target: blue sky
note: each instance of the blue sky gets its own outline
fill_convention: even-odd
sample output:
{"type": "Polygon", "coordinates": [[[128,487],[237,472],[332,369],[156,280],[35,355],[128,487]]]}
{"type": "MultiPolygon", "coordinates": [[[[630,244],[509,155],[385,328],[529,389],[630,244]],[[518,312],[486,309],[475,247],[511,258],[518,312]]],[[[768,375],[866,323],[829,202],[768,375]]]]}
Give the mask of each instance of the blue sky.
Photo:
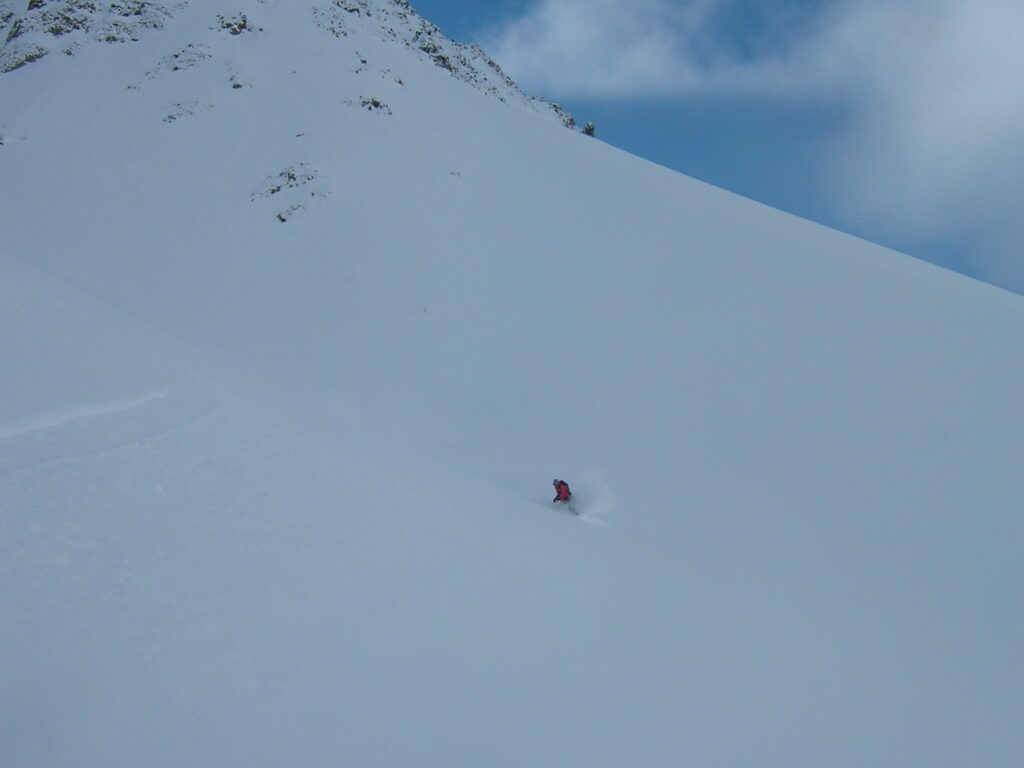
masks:
{"type": "Polygon", "coordinates": [[[1024,93],[1019,85],[1024,59],[1018,31],[1024,28],[1024,2],[1010,0],[878,0],[412,0],[415,8],[455,39],[478,41],[527,92],[558,101],[582,121],[594,121],[600,139],[653,161],[762,202],[1019,292],[1024,292],[1024,93]]]}

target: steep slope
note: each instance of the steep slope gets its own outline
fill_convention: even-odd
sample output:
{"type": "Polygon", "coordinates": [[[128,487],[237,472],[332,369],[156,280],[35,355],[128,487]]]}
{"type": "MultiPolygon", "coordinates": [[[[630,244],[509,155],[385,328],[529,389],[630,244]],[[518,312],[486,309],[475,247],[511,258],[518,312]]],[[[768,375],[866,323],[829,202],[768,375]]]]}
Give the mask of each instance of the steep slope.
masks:
{"type": "Polygon", "coordinates": [[[7,729],[0,755],[10,765],[586,765],[949,766],[1014,764],[1023,756],[1021,632],[1022,362],[1020,298],[770,210],[635,159],[565,128],[547,106],[523,97],[474,51],[455,47],[401,2],[142,3],[152,23],[112,45],[102,35],[122,4],[93,4],[80,27],[54,37],[39,14],[71,3],[35,3],[12,42],[52,51],[0,76],[0,232],[0,356],[0,548],[0,653],[7,729]],[[550,510],[551,476],[568,478],[585,513],[579,521],[550,510]]]}

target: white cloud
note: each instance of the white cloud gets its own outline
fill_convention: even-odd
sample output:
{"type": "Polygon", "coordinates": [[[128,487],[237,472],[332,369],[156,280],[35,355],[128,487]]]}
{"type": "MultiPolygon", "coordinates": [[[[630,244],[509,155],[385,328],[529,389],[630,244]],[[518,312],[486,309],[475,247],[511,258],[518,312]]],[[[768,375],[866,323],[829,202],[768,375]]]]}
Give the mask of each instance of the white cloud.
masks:
{"type": "MultiPolygon", "coordinates": [[[[1020,46],[1020,30],[1024,28],[1024,6],[1016,0],[942,0],[931,3],[925,15],[915,3],[860,0],[849,4],[828,20],[817,37],[803,42],[794,62],[803,61],[835,74],[821,85],[843,87],[850,118],[833,149],[830,178],[840,213],[850,222],[889,237],[929,240],[948,238],[967,242],[979,276],[1024,291],[1021,250],[1024,245],[1024,94],[1019,75],[1024,71],[1024,46],[1020,46]]],[[[794,68],[789,77],[796,79],[800,70],[794,68]]]]}
{"type": "MultiPolygon", "coordinates": [[[[743,63],[728,29],[722,27],[723,16],[748,0],[536,0],[526,13],[483,36],[487,49],[526,90],[594,97],[623,98],[651,95],[674,95],[765,86],[791,88],[777,61],[766,59],[743,63]]],[[[778,47],[768,40],[768,30],[783,30],[794,17],[792,10],[784,6],[768,9],[749,8],[765,31],[758,35],[770,50],[778,47]]]]}
{"type": "Polygon", "coordinates": [[[525,16],[496,31],[487,47],[527,89],[554,97],[624,98],[655,95],[678,99],[701,93],[740,99],[766,95],[836,104],[847,120],[832,146],[827,191],[844,226],[905,242],[949,238],[972,243],[981,275],[1024,291],[1024,3],[1019,0],[837,0],[814,12],[774,2],[769,9],[742,0],[538,0],[525,16]],[[741,44],[726,16],[737,11],[759,14],[741,44]]]}
{"type": "Polygon", "coordinates": [[[710,11],[720,0],[695,0],[678,7],[662,0],[540,0],[523,17],[509,22],[491,35],[486,48],[526,89],[587,96],[629,96],[646,93],[665,93],[681,81],[692,87],[698,84],[702,76],[689,61],[697,56],[689,31],[700,29],[710,11]]]}

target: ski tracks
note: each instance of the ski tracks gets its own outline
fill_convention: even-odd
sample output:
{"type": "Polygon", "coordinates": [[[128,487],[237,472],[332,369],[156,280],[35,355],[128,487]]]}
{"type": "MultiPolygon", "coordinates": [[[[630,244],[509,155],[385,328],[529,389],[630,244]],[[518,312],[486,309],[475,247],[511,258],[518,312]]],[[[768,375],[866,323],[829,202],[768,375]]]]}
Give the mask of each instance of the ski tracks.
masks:
{"type": "Polygon", "coordinates": [[[144,443],[174,431],[190,427],[218,407],[218,403],[210,399],[175,393],[166,387],[119,399],[84,403],[0,424],[0,475],[27,469],[51,462],[99,454],[122,447],[144,443]]]}
{"type": "Polygon", "coordinates": [[[85,404],[36,416],[7,424],[0,424],[0,440],[3,440],[68,424],[81,419],[87,419],[131,411],[142,407],[153,401],[165,398],[170,394],[169,390],[161,389],[138,396],[105,402],[85,404]]]}

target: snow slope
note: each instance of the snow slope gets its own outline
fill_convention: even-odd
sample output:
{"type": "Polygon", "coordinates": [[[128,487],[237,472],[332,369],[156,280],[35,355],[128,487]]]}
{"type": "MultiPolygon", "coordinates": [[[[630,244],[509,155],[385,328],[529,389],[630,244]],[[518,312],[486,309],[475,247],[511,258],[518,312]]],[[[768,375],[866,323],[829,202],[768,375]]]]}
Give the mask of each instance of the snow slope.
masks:
{"type": "MultiPolygon", "coordinates": [[[[51,52],[0,77],[0,584],[0,764],[16,766],[451,766],[1014,766],[1024,758],[1021,472],[1023,421],[1022,299],[697,183],[569,130],[549,107],[521,95],[484,61],[433,32],[425,50],[415,32],[430,27],[401,2],[231,2],[142,4],[161,20],[114,44],[96,38],[117,3],[62,36],[34,29],[11,42],[52,47],[51,52]],[[578,520],[550,508],[552,476],[567,478],[586,513],[578,520]]],[[[9,26],[21,4],[2,3],[0,21],[9,26]]]]}

